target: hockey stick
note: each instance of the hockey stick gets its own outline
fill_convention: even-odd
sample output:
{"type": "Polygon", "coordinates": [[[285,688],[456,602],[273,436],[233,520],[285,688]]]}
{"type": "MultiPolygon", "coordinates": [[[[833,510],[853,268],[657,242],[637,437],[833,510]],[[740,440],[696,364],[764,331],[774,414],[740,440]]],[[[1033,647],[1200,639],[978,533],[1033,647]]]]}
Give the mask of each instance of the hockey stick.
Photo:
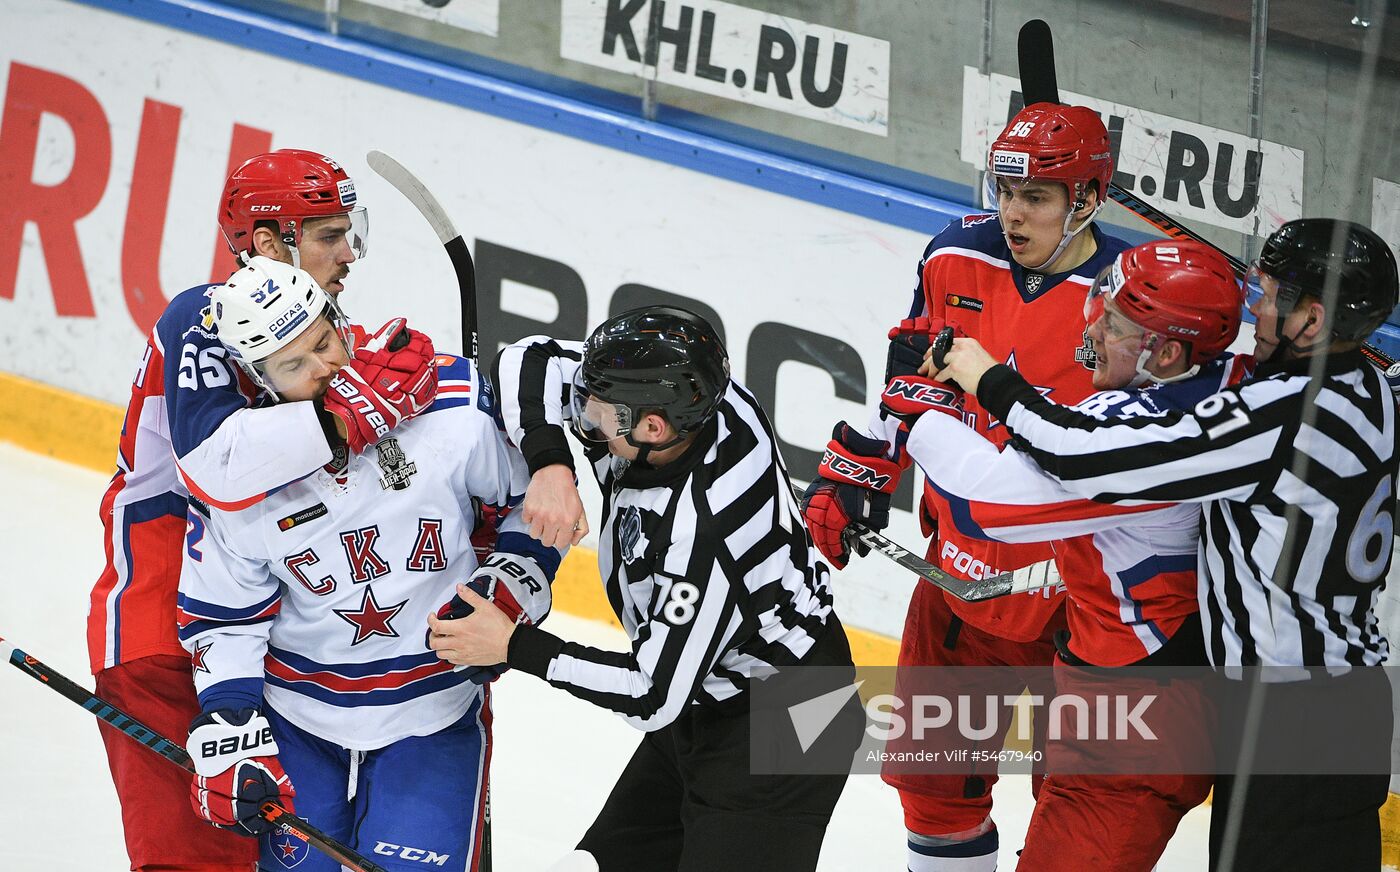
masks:
{"type": "Polygon", "coordinates": [[[371,169],[385,179],[411,202],[429,223],[443,245],[451,261],[458,281],[464,352],[475,365],[479,365],[479,349],[475,270],[470,252],[464,240],[439,202],[420,180],[398,162],[381,151],[372,150],[367,153],[367,161],[371,169]]]}
{"type": "MultiPolygon", "coordinates": [[[[430,224],[447,252],[457,277],[464,352],[475,366],[479,367],[479,327],[474,263],[468,246],[437,199],[417,177],[396,160],[379,150],[370,150],[366,157],[369,166],[408,199],[430,224]]],[[[488,781],[484,810],[480,872],[492,872],[491,827],[491,801],[488,781]]]]}
{"type": "MultiPolygon", "coordinates": [[[[1027,105],[1039,102],[1060,103],[1054,54],[1053,35],[1047,21],[1032,18],[1023,25],[1018,35],[1018,64],[1023,101],[1027,105]]],[[[1178,222],[1156,207],[1111,181],[1106,195],[1167,237],[1181,241],[1193,241],[1209,246],[1226,258],[1239,279],[1243,280],[1250,267],[1242,260],[1178,222]]],[[[1370,362],[1384,372],[1396,364],[1397,360],[1367,341],[1360,349],[1370,362]]]]}
{"type": "MultiPolygon", "coordinates": [[[[858,542],[883,555],[939,588],[966,602],[978,602],[1018,593],[1036,590],[1059,583],[1058,579],[1052,581],[1048,576],[1040,581],[1033,581],[1027,573],[1023,578],[1009,572],[978,580],[961,579],[950,575],[921,557],[859,522],[851,522],[845,533],[848,548],[854,552],[853,542],[858,542]]],[[[800,506],[804,496],[803,489],[793,484],[792,490],[800,506]]]]}
{"type": "MultiPolygon", "coordinates": [[[[0,637],[0,655],[5,655],[12,665],[81,706],[122,733],[190,773],[194,773],[192,761],[185,749],[95,695],[0,637]]],[[[297,836],[353,872],[387,872],[383,868],[274,802],[269,800],[262,805],[259,815],[286,833],[297,836]]]]}

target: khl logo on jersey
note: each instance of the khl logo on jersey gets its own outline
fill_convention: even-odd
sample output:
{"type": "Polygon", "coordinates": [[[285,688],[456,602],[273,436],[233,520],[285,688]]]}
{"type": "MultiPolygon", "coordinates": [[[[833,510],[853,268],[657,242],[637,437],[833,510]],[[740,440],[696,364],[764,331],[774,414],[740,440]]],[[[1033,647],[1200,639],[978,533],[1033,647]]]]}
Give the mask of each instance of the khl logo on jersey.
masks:
{"type": "Polygon", "coordinates": [[[381,483],[383,489],[403,490],[411,485],[411,476],[417,473],[416,464],[408,460],[394,436],[380,440],[375,446],[378,456],[378,464],[384,474],[381,483]]]}
{"type": "Polygon", "coordinates": [[[1044,275],[1032,272],[1025,273],[1025,284],[1027,289],[1027,293],[1033,295],[1039,292],[1044,280],[1044,275]]]}

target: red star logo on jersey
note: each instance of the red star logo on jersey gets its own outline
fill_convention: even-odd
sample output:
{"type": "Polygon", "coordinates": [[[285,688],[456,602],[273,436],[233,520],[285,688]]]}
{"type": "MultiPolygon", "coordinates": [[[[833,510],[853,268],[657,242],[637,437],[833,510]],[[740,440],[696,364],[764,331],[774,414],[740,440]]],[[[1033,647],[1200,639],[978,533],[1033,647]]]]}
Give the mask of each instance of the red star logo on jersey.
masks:
{"type": "MultiPolygon", "coordinates": [[[[1013,348],[1005,362],[1006,365],[1019,373],[1019,367],[1016,360],[1016,353],[1013,348]]],[[[1031,386],[1043,397],[1048,397],[1055,388],[1035,385],[1031,386]]],[[[989,414],[988,433],[999,427],[1003,426],[1001,421],[995,417],[989,414]]]]}
{"type": "Polygon", "coordinates": [[[299,865],[308,855],[305,843],[290,836],[284,836],[284,840],[279,843],[274,843],[272,847],[277,850],[276,858],[282,867],[290,869],[299,865]]]}
{"type": "Polygon", "coordinates": [[[356,635],[352,645],[356,645],[374,636],[399,637],[398,632],[393,629],[390,622],[407,603],[408,599],[383,609],[375,601],[372,589],[366,589],[359,610],[334,610],[337,615],[356,627],[356,635]]]}
{"type": "Polygon", "coordinates": [[[212,648],[213,641],[209,641],[197,645],[195,650],[192,654],[191,662],[193,673],[203,672],[207,674],[211,673],[205,662],[206,653],[212,648]]]}

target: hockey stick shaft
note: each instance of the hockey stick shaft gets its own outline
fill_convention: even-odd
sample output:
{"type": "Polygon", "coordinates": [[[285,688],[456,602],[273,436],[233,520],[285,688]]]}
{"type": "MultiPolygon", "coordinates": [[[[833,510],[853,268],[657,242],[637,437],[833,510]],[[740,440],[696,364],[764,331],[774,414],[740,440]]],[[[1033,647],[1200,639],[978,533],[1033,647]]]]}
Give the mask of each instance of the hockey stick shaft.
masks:
{"type": "MultiPolygon", "coordinates": [[[[433,229],[449,257],[457,279],[464,353],[476,367],[480,368],[479,326],[474,262],[466,242],[440,203],[421,180],[396,160],[381,151],[371,150],[366,157],[369,167],[388,182],[416,207],[433,229]]],[[[484,813],[482,844],[479,872],[492,872],[491,802],[488,782],[484,813]]]]}
{"type": "Polygon", "coordinates": [[[381,151],[373,150],[366,155],[369,166],[409,200],[431,225],[447,253],[452,264],[458,283],[464,352],[475,364],[479,364],[479,327],[474,263],[468,246],[437,199],[417,177],[396,160],[381,151]]]}
{"type": "MultiPolygon", "coordinates": [[[[847,536],[904,567],[924,580],[966,602],[977,602],[1039,589],[1058,583],[1058,579],[1035,582],[1028,577],[1018,578],[1008,571],[980,580],[961,579],[950,575],[915,553],[862,524],[854,522],[847,526],[847,536]]],[[[794,484],[791,489],[800,506],[805,492],[794,484]]]]}
{"type": "MultiPolygon", "coordinates": [[[[192,774],[194,770],[191,758],[184,748],[82,687],[4,639],[0,637],[0,655],[4,655],[12,665],[79,705],[118,731],[192,774]]],[[[344,866],[357,872],[387,872],[383,868],[274,802],[263,803],[260,813],[266,821],[301,839],[344,866]]]]}

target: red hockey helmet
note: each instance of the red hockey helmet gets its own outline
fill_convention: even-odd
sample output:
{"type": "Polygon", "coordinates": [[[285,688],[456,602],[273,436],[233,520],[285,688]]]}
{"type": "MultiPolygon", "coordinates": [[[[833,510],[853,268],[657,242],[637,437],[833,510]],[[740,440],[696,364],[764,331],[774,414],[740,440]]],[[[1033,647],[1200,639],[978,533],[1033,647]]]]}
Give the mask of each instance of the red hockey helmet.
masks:
{"type": "Polygon", "coordinates": [[[358,207],[354,182],[337,162],[316,152],[297,149],[282,149],[251,158],[234,171],[227,180],[220,202],[219,225],[232,251],[237,255],[251,248],[253,229],[259,221],[276,221],[279,235],[286,244],[296,248],[301,242],[302,219],[349,214],[352,221],[351,243],[357,257],[363,257],[367,232],[365,209],[358,207]]]}
{"type": "Polygon", "coordinates": [[[993,176],[1060,181],[1069,189],[1072,212],[1085,205],[1089,181],[1097,181],[1098,202],[1103,202],[1113,171],[1113,161],[1107,131],[1098,114],[1088,107],[1036,102],[1020,111],[995,140],[989,150],[988,169],[993,176]]]}
{"type": "Polygon", "coordinates": [[[1224,255],[1206,244],[1192,241],[1156,240],[1130,249],[1119,255],[1111,266],[1102,271],[1089,292],[1086,314],[1097,317],[1103,298],[1112,299],[1122,315],[1148,332],[1189,344],[1188,364],[1195,367],[1221,354],[1238,335],[1244,303],[1243,289],[1224,255]]]}

